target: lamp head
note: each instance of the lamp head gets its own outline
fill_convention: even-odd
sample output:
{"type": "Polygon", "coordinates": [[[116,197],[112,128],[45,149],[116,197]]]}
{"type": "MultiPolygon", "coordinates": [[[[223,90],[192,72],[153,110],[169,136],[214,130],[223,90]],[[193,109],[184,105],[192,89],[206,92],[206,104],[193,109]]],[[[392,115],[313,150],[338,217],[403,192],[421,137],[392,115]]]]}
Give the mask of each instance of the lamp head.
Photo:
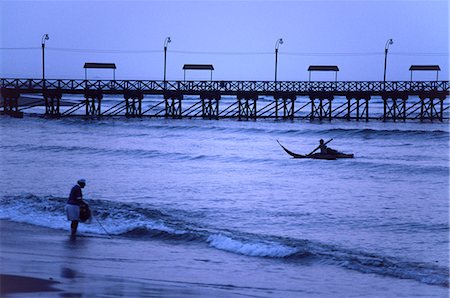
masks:
{"type": "Polygon", "coordinates": [[[393,43],[393,39],[388,39],[385,45],[385,51],[387,51],[389,47],[389,45],[392,45],[393,43]]]}
{"type": "Polygon", "coordinates": [[[170,42],[171,44],[171,38],[170,37],[166,37],[164,44],[164,47],[167,48],[167,46],[170,42]]]}
{"type": "Polygon", "coordinates": [[[283,44],[283,40],[284,39],[280,38],[278,39],[277,40],[275,45],[275,49],[278,50],[280,44],[283,44]]]}
{"type": "Polygon", "coordinates": [[[45,46],[45,41],[48,40],[49,40],[49,35],[48,34],[44,34],[42,37],[42,41],[40,42],[42,42],[42,46],[45,46]]]}

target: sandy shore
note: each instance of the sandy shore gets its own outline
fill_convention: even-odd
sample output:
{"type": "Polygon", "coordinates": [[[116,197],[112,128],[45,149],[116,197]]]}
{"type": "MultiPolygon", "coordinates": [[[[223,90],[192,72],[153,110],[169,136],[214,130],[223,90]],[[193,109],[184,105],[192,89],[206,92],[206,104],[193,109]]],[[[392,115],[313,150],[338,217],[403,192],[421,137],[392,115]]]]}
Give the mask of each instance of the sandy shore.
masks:
{"type": "MultiPolygon", "coordinates": [[[[304,285],[297,280],[298,273],[290,274],[284,271],[285,266],[271,259],[251,258],[211,248],[202,244],[169,240],[143,239],[139,236],[131,237],[92,235],[79,235],[76,240],[71,240],[69,234],[69,222],[67,231],[39,227],[32,225],[0,220],[0,265],[2,297],[110,297],[297,297],[308,292],[310,297],[314,292],[307,289],[305,293],[304,285]]],[[[312,273],[306,266],[298,271],[307,274],[306,280],[319,278],[323,272],[312,273]]]]}
{"type": "Polygon", "coordinates": [[[414,292],[418,295],[444,297],[448,289],[441,287],[425,285],[412,280],[394,279],[371,274],[365,274],[311,261],[307,258],[303,261],[292,262],[275,259],[250,257],[215,249],[200,243],[186,241],[145,239],[138,235],[125,237],[117,236],[110,237],[99,235],[81,235],[74,240],[70,240],[68,223],[67,231],[46,228],[4,220],[0,220],[0,297],[168,297],[340,297],[335,293],[346,293],[354,297],[409,297],[408,293],[414,292]]]}
{"type": "Polygon", "coordinates": [[[179,246],[168,246],[160,242],[146,242],[115,238],[83,236],[71,241],[68,232],[44,228],[1,220],[0,222],[1,240],[0,246],[1,274],[1,297],[7,297],[12,294],[16,297],[178,297],[228,297],[226,285],[199,282],[200,277],[193,278],[195,266],[181,270],[174,270],[173,263],[189,253],[179,246]],[[158,267],[153,266],[157,263],[158,267]]]}

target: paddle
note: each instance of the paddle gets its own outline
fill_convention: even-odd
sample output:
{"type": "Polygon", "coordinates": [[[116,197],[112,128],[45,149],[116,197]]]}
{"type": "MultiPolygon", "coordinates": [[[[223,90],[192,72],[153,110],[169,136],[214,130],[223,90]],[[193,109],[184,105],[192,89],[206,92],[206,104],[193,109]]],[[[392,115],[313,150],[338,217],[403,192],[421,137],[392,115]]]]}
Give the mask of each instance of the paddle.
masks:
{"type": "MultiPolygon", "coordinates": [[[[316,152],[320,147],[320,145],[310,153],[305,156],[309,156],[316,152]]],[[[325,145],[332,141],[333,139],[333,138],[324,143],[324,145],[325,145]]]]}

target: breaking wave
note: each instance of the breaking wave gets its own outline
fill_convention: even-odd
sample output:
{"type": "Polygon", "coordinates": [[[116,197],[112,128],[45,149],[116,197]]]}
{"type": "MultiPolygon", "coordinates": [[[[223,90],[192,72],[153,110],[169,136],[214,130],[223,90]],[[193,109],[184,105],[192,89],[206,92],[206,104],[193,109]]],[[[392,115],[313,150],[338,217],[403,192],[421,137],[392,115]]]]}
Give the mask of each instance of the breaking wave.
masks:
{"type": "MultiPolygon", "coordinates": [[[[80,233],[97,234],[105,234],[102,227],[95,222],[99,221],[110,234],[129,238],[170,240],[175,241],[186,241],[202,243],[216,249],[251,257],[259,257],[281,259],[285,261],[294,262],[307,258],[361,272],[376,274],[405,279],[412,279],[423,283],[449,287],[449,268],[432,264],[415,262],[368,252],[359,251],[309,240],[249,233],[202,226],[188,221],[176,211],[166,211],[160,210],[148,204],[128,203],[123,203],[100,200],[89,201],[95,219],[90,225],[80,225],[80,233]]],[[[29,194],[21,196],[7,196],[0,198],[0,219],[26,223],[56,229],[68,229],[68,224],[64,215],[65,198],[51,197],[41,197],[29,194]]]]}

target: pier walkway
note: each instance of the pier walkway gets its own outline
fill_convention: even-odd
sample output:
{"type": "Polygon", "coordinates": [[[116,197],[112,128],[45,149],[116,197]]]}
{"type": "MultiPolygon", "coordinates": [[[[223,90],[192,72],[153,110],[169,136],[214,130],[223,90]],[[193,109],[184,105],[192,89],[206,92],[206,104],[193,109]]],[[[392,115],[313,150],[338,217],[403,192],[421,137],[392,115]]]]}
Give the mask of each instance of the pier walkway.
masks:
{"type": "Polygon", "coordinates": [[[38,107],[44,117],[54,118],[74,116],[95,117],[122,116],[130,117],[201,118],[209,119],[236,118],[241,120],[260,119],[260,118],[326,120],[340,119],[366,121],[373,119],[385,121],[403,121],[410,120],[443,122],[449,120],[449,98],[450,86],[449,81],[325,81],[180,81],[134,80],[105,80],[13,79],[1,78],[0,82],[2,101],[2,114],[20,117],[25,113],[38,107]],[[65,101],[64,96],[78,95],[79,101],[65,101]],[[115,98],[114,104],[104,105],[104,98],[115,98]],[[26,103],[20,99],[28,95],[35,99],[26,103]]]}

